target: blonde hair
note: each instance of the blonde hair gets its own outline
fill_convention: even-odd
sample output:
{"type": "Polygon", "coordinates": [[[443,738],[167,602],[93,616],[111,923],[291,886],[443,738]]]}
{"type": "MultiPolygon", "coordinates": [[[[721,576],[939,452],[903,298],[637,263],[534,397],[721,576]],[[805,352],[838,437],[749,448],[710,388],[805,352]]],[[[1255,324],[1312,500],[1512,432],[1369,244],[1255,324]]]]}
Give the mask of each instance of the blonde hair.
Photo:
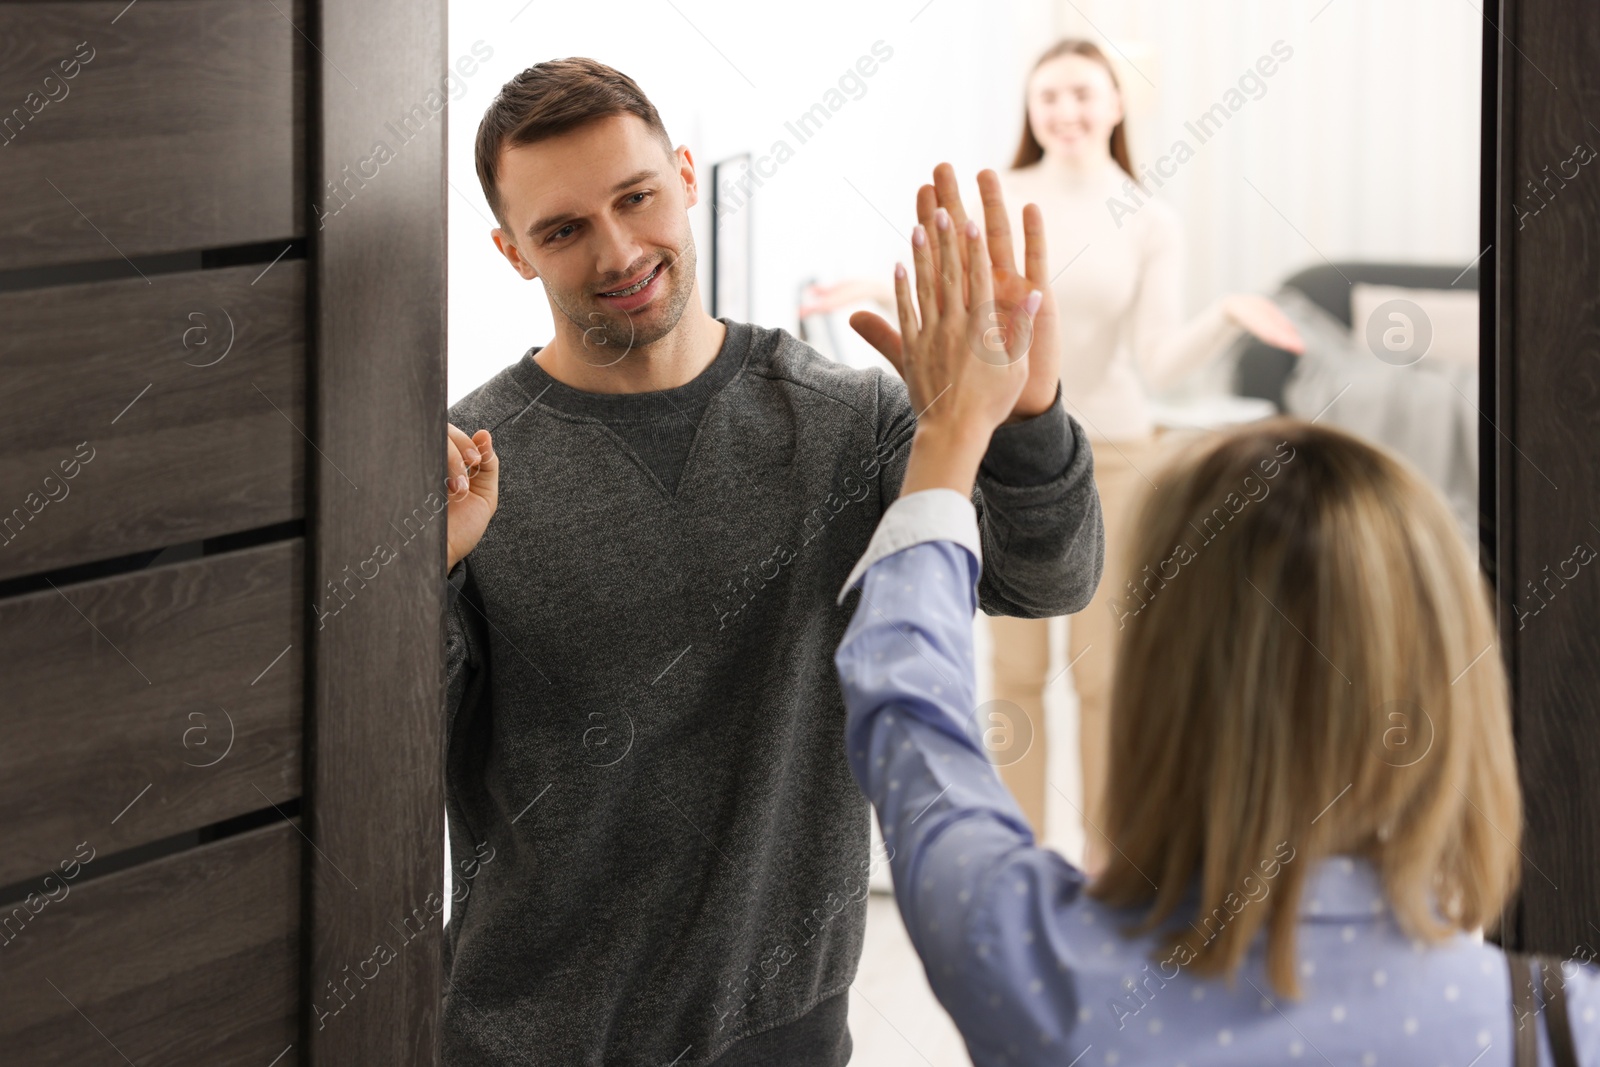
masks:
{"type": "Polygon", "coordinates": [[[1233,977],[1259,929],[1266,927],[1267,976],[1279,994],[1296,998],[1295,934],[1302,888],[1317,861],[1330,855],[1353,854],[1372,860],[1402,930],[1428,943],[1477,926],[1493,929],[1517,884],[1522,813],[1504,676],[1485,584],[1443,499],[1403,462],[1349,434],[1289,418],[1239,428],[1169,465],[1143,504],[1118,615],[1124,625],[1114,679],[1105,831],[1116,847],[1088,892],[1111,905],[1150,907],[1130,935],[1157,929],[1198,881],[1197,924],[1164,933],[1164,950],[1202,975],[1233,977]],[[1275,881],[1260,898],[1240,892],[1264,874],[1275,881]]]}

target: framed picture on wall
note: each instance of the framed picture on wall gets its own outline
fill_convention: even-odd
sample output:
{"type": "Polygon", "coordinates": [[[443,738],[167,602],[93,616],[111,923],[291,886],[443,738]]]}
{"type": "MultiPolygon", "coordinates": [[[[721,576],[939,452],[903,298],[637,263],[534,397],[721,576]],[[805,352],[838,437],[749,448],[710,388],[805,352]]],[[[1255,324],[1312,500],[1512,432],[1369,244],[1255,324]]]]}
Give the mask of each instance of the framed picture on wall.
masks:
{"type": "Polygon", "coordinates": [[[715,317],[725,317],[746,323],[752,319],[751,297],[752,205],[747,198],[725,197],[722,192],[725,177],[730,185],[752,165],[748,152],[714,163],[712,171],[711,314],[715,317]]]}

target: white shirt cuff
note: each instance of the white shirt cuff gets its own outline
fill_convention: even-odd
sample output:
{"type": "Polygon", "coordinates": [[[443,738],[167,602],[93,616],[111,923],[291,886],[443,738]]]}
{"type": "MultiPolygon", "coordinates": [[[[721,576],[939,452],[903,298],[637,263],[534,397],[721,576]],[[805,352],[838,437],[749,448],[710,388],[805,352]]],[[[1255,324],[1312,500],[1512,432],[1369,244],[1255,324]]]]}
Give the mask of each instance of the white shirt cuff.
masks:
{"type": "Polygon", "coordinates": [[[952,489],[934,488],[900,496],[884,513],[866,550],[853,569],[836,598],[836,605],[841,604],[847,594],[879,560],[920,543],[942,540],[952,541],[969,549],[982,567],[982,553],[976,511],[969,498],[952,489]]]}

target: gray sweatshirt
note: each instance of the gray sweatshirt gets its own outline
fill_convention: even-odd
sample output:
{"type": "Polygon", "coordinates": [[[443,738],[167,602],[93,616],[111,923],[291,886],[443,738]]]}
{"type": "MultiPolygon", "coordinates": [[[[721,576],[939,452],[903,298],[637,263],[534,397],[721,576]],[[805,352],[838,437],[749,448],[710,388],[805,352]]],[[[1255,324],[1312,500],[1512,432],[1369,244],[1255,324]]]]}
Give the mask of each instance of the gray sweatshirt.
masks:
{"type": "MultiPolygon", "coordinates": [[[[835,606],[834,597],[901,486],[915,422],[905,386],[897,377],[832,363],[786,332],[724,320],[728,337],[709,369],[680,389],[625,396],[586,394],[557,383],[528,355],[452,406],[449,419],[464,430],[491,429],[501,469],[499,507],[478,547],[450,573],[447,652],[447,798],[452,855],[481,858],[447,928],[444,1064],[703,1065],[761,1046],[763,1063],[800,1062],[770,1051],[776,1029],[826,1017],[847,1056],[843,1004],[863,947],[870,812],[844,757],[844,709],[832,659],[860,593],[835,606]]],[[[979,601],[988,613],[1042,618],[1083,609],[1100,579],[1104,540],[1087,439],[1058,398],[1050,412],[996,431],[975,489],[985,556],[979,601]]]]}

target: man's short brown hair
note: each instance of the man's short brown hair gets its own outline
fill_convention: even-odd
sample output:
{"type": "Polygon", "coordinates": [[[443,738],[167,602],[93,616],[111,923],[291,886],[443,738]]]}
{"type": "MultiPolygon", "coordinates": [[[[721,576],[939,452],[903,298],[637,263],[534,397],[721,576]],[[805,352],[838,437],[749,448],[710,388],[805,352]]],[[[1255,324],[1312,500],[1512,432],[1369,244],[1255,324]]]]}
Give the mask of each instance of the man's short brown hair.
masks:
{"type": "Polygon", "coordinates": [[[569,131],[601,118],[624,113],[636,115],[657,135],[669,155],[674,149],[656,109],[631,77],[591,58],[573,57],[534,64],[507,82],[487,109],[476,136],[476,168],[486,199],[498,220],[505,226],[497,184],[498,162],[503,149],[531,144],[569,131]]]}

